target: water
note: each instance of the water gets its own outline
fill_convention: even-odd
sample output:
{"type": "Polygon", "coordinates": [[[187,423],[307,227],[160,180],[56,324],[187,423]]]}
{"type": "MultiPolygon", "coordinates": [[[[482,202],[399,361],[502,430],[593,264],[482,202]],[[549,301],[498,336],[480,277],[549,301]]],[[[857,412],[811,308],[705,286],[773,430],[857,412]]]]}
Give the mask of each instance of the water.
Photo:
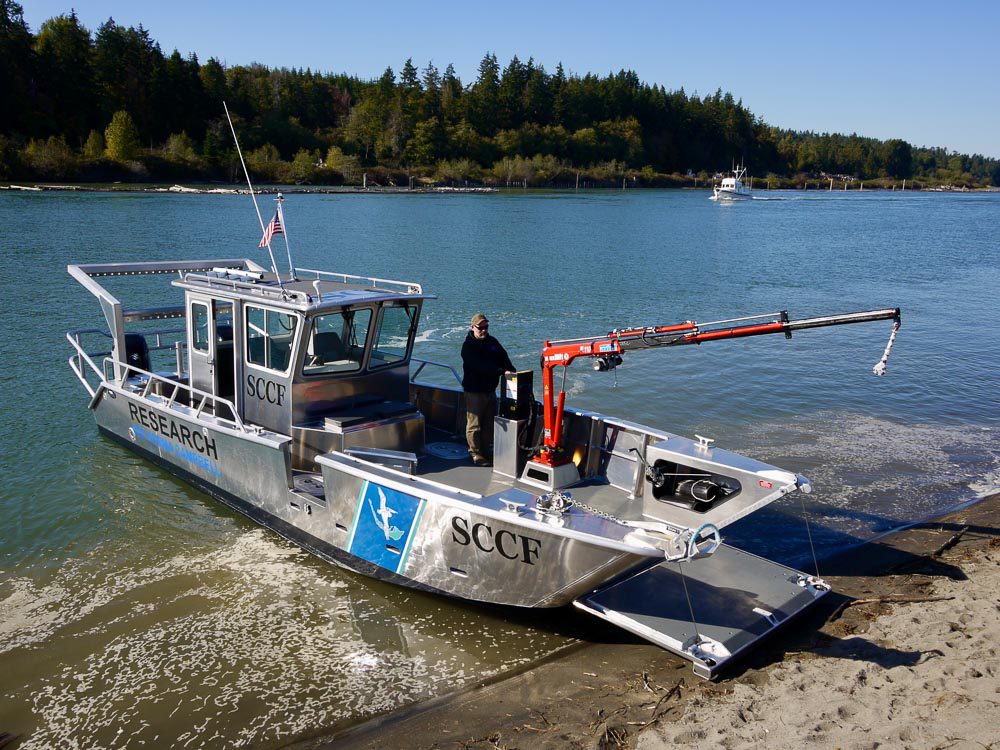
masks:
{"type": "MultiPolygon", "coordinates": [[[[750,203],[716,206],[701,190],[481,195],[291,196],[285,211],[298,265],[421,282],[440,299],[427,303],[417,355],[456,366],[468,319],[482,309],[519,368],[535,368],[544,339],[602,334],[614,327],[724,318],[788,308],[792,318],[892,306],[903,307],[903,325],[885,379],[870,374],[890,334],[888,322],[801,332],[790,342],[775,336],[628,355],[616,374],[590,372],[585,361],[570,368],[566,382],[570,403],[680,433],[713,436],[717,444],[810,476],[816,492],[805,498],[820,561],[848,545],[996,491],[1000,481],[1000,339],[995,298],[1000,285],[1000,194],[769,193],[750,203]]],[[[0,730],[24,735],[23,747],[274,747],[467,685],[549,654],[586,631],[575,615],[521,617],[403,590],[339,571],[278,539],[98,435],[83,391],[68,369],[65,331],[102,322],[94,299],[65,274],[66,263],[216,257],[262,257],[256,220],[247,197],[143,194],[4,193],[0,195],[0,251],[3,255],[0,396],[0,529],[0,730]]],[[[799,502],[790,498],[726,530],[727,541],[792,565],[812,564],[799,502]]],[[[169,304],[177,299],[154,278],[146,305],[169,304]]]]}

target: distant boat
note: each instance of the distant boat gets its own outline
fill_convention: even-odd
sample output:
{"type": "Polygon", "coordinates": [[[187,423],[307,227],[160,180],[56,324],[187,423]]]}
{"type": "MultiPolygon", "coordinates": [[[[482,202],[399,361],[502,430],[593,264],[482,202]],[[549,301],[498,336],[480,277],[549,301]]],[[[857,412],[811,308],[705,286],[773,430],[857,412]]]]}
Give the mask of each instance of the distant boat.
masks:
{"type": "Polygon", "coordinates": [[[752,198],[752,189],[744,185],[743,181],[746,171],[745,166],[741,165],[738,167],[734,167],[732,176],[724,177],[721,182],[713,187],[713,194],[709,199],[718,201],[723,200],[739,200],[752,198]]]}

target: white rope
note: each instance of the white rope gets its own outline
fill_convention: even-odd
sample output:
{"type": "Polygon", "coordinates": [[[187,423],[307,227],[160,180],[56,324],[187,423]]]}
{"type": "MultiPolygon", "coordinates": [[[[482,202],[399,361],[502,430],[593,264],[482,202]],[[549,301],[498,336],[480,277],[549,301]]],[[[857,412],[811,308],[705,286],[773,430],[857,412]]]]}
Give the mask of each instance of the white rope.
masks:
{"type": "Polygon", "coordinates": [[[886,372],[888,360],[900,326],[900,322],[898,320],[894,322],[892,331],[880,361],[873,367],[874,374],[878,376],[883,376],[886,372]]]}

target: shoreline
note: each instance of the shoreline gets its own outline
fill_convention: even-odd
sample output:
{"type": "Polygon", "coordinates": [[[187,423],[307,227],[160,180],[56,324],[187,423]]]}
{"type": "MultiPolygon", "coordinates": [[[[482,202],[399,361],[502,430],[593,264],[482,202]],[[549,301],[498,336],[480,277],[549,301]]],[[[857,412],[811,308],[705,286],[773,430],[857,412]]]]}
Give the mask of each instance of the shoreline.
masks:
{"type": "Polygon", "coordinates": [[[669,746],[796,747],[807,741],[826,746],[877,747],[883,740],[900,747],[985,746],[984,742],[1000,742],[1000,729],[962,719],[1000,700],[1000,647],[992,648],[1000,631],[996,585],[1000,580],[1000,493],[966,507],[840,553],[822,564],[822,574],[834,591],[792,623],[763,642],[712,683],[694,676],[689,662],[613,628],[591,641],[574,644],[540,663],[456,693],[411,706],[346,729],[286,746],[298,750],[338,749],[357,750],[387,747],[480,749],[589,747],[664,750],[669,746]],[[948,708],[935,723],[926,715],[939,705],[948,708]]]}
{"type": "MultiPolygon", "coordinates": [[[[100,183],[92,185],[64,185],[38,183],[30,185],[0,185],[0,190],[19,192],[76,192],[99,193],[163,193],[209,195],[250,195],[250,189],[235,187],[188,187],[176,184],[167,188],[161,185],[124,183],[116,185],[100,183]]],[[[492,193],[499,192],[500,188],[484,187],[421,187],[415,188],[388,186],[363,187],[359,186],[268,186],[253,189],[256,195],[279,194],[374,194],[385,193],[389,194],[464,193],[492,193]]]]}
{"type": "MultiPolygon", "coordinates": [[[[290,195],[301,194],[490,194],[506,191],[585,191],[622,192],[622,188],[610,186],[577,188],[552,186],[534,186],[526,187],[514,185],[501,187],[485,186],[452,187],[446,186],[403,187],[397,186],[340,186],[318,185],[314,186],[295,185],[291,186],[269,186],[255,189],[255,194],[264,195],[281,193],[290,195]]],[[[177,184],[168,187],[161,184],[127,183],[62,184],[34,183],[22,184],[0,184],[0,191],[27,192],[137,193],[165,193],[211,195],[250,195],[250,189],[230,186],[190,187],[177,184]]],[[[970,188],[935,186],[923,188],[911,188],[898,191],[888,187],[873,187],[866,190],[829,190],[819,187],[811,190],[798,187],[774,188],[774,192],[849,193],[893,193],[897,192],[961,194],[1000,193],[1000,187],[970,188]]],[[[698,190],[711,191],[712,185],[702,186],[634,186],[627,190],[698,190]]],[[[753,193],[768,194],[772,189],[756,189],[753,193]]]]}

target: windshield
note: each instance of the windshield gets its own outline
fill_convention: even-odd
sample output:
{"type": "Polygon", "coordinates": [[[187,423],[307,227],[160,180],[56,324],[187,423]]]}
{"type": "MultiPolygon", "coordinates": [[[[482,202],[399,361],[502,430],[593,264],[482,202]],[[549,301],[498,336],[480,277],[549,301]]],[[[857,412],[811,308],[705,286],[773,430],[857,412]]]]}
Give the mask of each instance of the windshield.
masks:
{"type": "Polygon", "coordinates": [[[361,369],[373,311],[367,308],[332,313],[314,318],[303,367],[303,374],[309,375],[356,371],[361,369]]]}

